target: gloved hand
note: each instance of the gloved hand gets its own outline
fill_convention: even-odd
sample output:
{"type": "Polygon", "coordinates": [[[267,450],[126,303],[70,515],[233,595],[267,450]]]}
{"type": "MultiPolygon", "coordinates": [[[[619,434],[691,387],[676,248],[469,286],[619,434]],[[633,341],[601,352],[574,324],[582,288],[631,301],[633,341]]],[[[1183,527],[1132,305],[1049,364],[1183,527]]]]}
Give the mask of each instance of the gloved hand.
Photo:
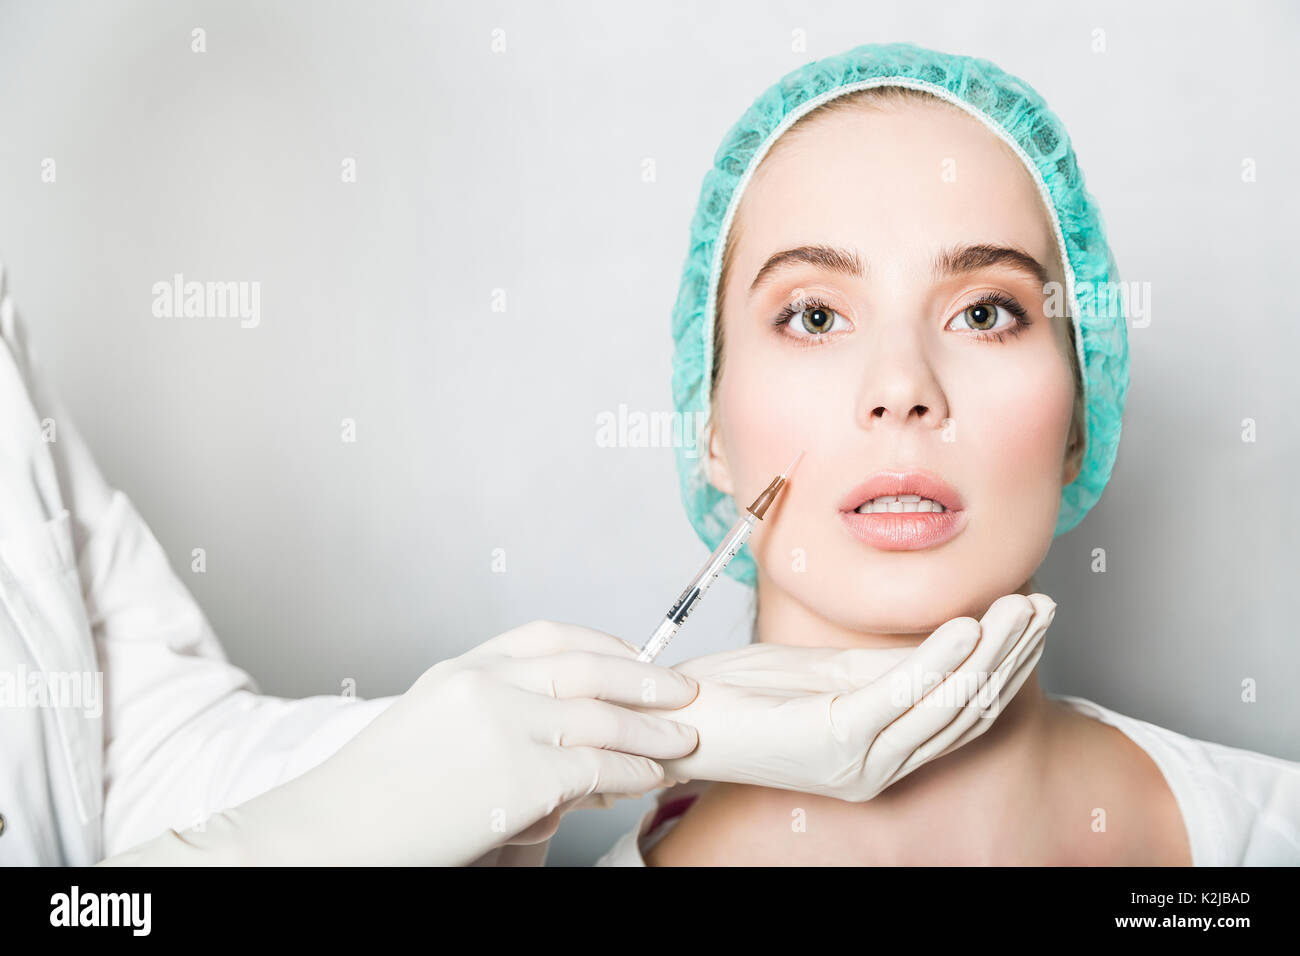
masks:
{"type": "Polygon", "coordinates": [[[700,681],[701,693],[694,703],[668,716],[699,729],[700,746],[687,756],[661,761],[672,783],[698,779],[743,783],[819,794],[855,802],[868,800],[917,768],[975,739],[991,726],[1002,705],[1013,698],[1038,661],[1056,605],[1046,594],[1013,595],[996,600],[980,621],[967,617],[949,620],[915,648],[834,650],[762,643],[682,662],[673,668],[700,681]]]}
{"type": "Polygon", "coordinates": [[[636,661],[637,648],[610,635],[575,626],[534,621],[430,668],[409,690],[327,760],[306,773],[239,806],[211,816],[199,829],[171,832],[104,862],[114,864],[456,865],[473,863],[503,844],[536,844],[551,838],[564,812],[600,795],[641,794],[664,784],[660,759],[684,756],[697,746],[696,730],[660,716],[690,703],[699,692],[695,681],[665,667],[636,661]]]}

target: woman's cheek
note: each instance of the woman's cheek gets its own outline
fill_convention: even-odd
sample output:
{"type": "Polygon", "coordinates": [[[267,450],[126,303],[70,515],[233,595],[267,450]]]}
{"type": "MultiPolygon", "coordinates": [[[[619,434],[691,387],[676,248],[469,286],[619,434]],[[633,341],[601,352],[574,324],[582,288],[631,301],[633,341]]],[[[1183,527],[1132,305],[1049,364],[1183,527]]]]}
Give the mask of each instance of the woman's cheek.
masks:
{"type": "Polygon", "coordinates": [[[809,538],[820,530],[817,509],[831,509],[833,502],[818,501],[827,477],[824,473],[844,447],[843,418],[827,407],[818,391],[786,369],[769,368],[766,375],[737,376],[719,389],[719,413],[737,510],[740,514],[800,451],[806,455],[788,485],[754,531],[747,546],[761,565],[775,569],[789,564],[791,550],[820,551],[819,542],[809,538]],[[842,429],[838,436],[832,433],[838,418],[842,429]]]}
{"type": "Polygon", "coordinates": [[[729,380],[724,376],[719,397],[720,422],[735,495],[745,507],[802,449],[813,457],[817,434],[828,417],[827,410],[796,376],[778,369],[769,369],[767,374],[736,374],[729,380]]]}
{"type": "Polygon", "coordinates": [[[1013,554],[1025,555],[1036,564],[1049,548],[1059,512],[1062,468],[1073,399],[1068,369],[1058,370],[1050,365],[1041,372],[1030,368],[1004,378],[1002,387],[984,389],[978,413],[957,424],[957,440],[968,449],[958,454],[962,472],[978,485],[973,515],[980,525],[992,525],[1013,554]]]}

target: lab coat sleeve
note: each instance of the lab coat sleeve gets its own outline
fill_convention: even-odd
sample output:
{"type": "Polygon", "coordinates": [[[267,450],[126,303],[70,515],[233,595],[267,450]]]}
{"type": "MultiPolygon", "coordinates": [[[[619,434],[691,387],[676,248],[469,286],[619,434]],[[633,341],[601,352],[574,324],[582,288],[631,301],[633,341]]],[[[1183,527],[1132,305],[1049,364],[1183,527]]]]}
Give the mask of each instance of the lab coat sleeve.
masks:
{"type": "Polygon", "coordinates": [[[235,806],[314,767],[357,733],[396,698],[362,701],[326,695],[292,701],[258,694],[247,673],[227,661],[206,619],[170,566],[164,551],[125,495],[115,491],[105,515],[79,558],[88,616],[104,675],[105,721],[103,848],[106,856],[132,846],[169,828],[182,829],[199,824],[213,811],[235,806]]]}
{"type": "Polygon", "coordinates": [[[44,444],[31,465],[32,480],[48,511],[68,508],[89,630],[104,677],[103,854],[111,855],[171,829],[194,827],[212,812],[233,806],[304,772],[333,753],[397,698],[393,697],[364,701],[331,695],[292,700],[261,695],[247,673],[230,663],[199,607],[170,565],[164,551],[128,497],[106,482],[68,415],[41,377],[23,326],[8,295],[0,265],[0,329],[21,373],[36,416],[33,434],[43,420],[55,423],[57,440],[44,444]]]}

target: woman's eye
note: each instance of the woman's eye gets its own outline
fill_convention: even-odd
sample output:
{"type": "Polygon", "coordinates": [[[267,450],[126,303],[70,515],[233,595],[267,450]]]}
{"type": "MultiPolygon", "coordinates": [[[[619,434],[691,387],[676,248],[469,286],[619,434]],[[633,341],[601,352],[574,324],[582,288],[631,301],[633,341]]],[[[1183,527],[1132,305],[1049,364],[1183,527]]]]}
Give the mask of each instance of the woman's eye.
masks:
{"type": "Polygon", "coordinates": [[[992,302],[985,301],[973,304],[967,307],[955,316],[954,320],[959,319],[966,323],[966,327],[973,331],[993,331],[1016,323],[1014,317],[1009,309],[992,302]],[[1001,319],[1007,320],[999,325],[1001,319]]]}
{"type": "Polygon", "coordinates": [[[799,337],[817,336],[832,331],[840,331],[848,326],[847,320],[837,312],[824,306],[810,306],[792,314],[788,323],[791,330],[799,337]]]}

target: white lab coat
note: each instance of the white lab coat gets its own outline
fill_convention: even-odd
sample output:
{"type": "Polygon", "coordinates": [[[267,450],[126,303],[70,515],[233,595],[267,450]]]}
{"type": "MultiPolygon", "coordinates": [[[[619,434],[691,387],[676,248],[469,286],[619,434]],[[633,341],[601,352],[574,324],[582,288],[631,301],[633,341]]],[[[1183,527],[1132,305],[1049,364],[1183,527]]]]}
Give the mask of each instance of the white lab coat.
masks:
{"type": "Polygon", "coordinates": [[[104,480],[68,416],[40,378],[0,266],[0,813],[0,864],[88,865],[172,828],[183,829],[298,775],[328,757],[396,698],[358,701],[329,695],[289,701],[260,695],[248,674],[227,661],[208,623],[129,498],[104,480]],[[61,681],[64,691],[82,674],[102,674],[102,713],[95,714],[93,675],[71,706],[46,706],[31,686],[61,681]]]}

